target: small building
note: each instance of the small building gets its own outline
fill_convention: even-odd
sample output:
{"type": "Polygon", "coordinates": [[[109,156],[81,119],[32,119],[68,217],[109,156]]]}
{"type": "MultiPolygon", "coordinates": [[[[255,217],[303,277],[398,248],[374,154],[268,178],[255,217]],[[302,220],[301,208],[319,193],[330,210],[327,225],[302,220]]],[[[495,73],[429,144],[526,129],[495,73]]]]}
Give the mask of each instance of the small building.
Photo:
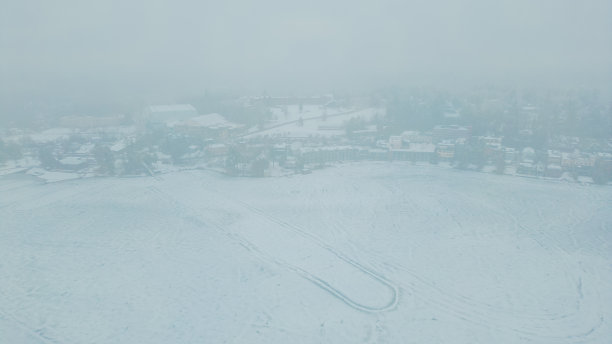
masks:
{"type": "Polygon", "coordinates": [[[454,158],[455,154],[455,144],[447,141],[445,142],[441,142],[437,144],[436,149],[437,154],[439,158],[447,160],[450,160],[454,158]]]}
{"type": "Polygon", "coordinates": [[[583,153],[577,150],[572,153],[561,153],[561,166],[566,170],[571,170],[582,175],[589,175],[591,172],[595,164],[596,158],[594,154],[587,153],[583,153]]]}
{"type": "Polygon", "coordinates": [[[562,162],[562,156],[561,152],[553,150],[548,150],[547,153],[547,163],[550,165],[556,165],[561,166],[562,162]]]}
{"type": "Polygon", "coordinates": [[[504,148],[504,159],[506,163],[510,163],[516,161],[517,159],[517,153],[515,149],[507,147],[508,148],[504,148]]]}
{"type": "Polygon", "coordinates": [[[521,161],[527,163],[534,163],[536,158],[536,154],[534,149],[530,147],[527,147],[523,149],[521,153],[521,161]]]}
{"type": "Polygon", "coordinates": [[[564,152],[561,155],[561,165],[564,169],[568,170],[572,168],[574,165],[573,153],[564,152]]]}
{"type": "Polygon", "coordinates": [[[390,136],[389,139],[389,148],[394,149],[398,149],[402,148],[402,137],[400,136],[390,136]]]}
{"type": "Polygon", "coordinates": [[[574,163],[575,167],[582,167],[591,168],[594,166],[596,158],[593,154],[585,153],[581,153],[576,155],[574,159],[574,163]]]}
{"type": "Polygon", "coordinates": [[[501,159],[505,158],[505,153],[502,146],[502,138],[500,137],[484,136],[479,137],[479,141],[484,145],[483,154],[485,158],[490,161],[497,161],[501,159]]]}

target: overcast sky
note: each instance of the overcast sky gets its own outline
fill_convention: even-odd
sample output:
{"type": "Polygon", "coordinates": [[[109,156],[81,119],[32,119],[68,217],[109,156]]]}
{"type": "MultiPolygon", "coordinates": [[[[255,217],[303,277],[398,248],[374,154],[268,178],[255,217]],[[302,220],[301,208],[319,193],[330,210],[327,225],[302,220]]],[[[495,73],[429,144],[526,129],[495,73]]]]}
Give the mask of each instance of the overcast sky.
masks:
{"type": "Polygon", "coordinates": [[[459,85],[477,82],[512,82],[551,85],[577,84],[589,87],[608,87],[612,81],[612,0],[406,0],[400,1],[320,0],[298,1],[283,0],[237,1],[106,0],[102,1],[62,0],[4,0],[0,17],[0,83],[3,94],[34,92],[38,94],[105,92],[141,93],[158,92],[171,94],[192,93],[204,90],[233,89],[254,92],[283,93],[362,89],[391,85],[459,85]]]}

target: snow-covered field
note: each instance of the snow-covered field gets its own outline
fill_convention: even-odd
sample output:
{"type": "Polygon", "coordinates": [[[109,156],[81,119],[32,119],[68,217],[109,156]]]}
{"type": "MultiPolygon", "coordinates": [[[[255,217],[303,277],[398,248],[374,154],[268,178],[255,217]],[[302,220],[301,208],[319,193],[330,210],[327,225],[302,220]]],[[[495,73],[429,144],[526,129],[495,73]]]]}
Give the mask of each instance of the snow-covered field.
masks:
{"type": "Polygon", "coordinates": [[[0,343],[496,343],[612,343],[612,187],[525,179],[398,163],[367,163],[347,165],[298,176],[261,179],[232,179],[204,171],[175,172],[155,178],[92,178],[44,184],[29,175],[0,176],[0,343]]]}

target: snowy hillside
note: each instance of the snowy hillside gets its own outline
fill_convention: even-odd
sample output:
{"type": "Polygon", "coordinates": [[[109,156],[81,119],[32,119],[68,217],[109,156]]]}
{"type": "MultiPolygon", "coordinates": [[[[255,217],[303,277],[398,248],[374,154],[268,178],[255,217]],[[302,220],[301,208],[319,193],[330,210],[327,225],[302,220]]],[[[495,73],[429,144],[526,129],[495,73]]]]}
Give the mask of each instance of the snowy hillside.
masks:
{"type": "Polygon", "coordinates": [[[0,176],[0,343],[609,343],[612,336],[612,188],[517,178],[398,163],[352,164],[292,177],[256,179],[229,178],[205,171],[177,172],[154,178],[93,178],[43,184],[29,175],[0,176]]]}

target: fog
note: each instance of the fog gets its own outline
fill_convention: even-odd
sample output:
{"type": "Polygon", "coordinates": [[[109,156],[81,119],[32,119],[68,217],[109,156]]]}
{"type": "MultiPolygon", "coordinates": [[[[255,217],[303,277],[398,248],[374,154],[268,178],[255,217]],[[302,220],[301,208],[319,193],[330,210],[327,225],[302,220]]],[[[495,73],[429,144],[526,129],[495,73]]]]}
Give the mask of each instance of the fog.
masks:
{"type": "Polygon", "coordinates": [[[178,1],[162,0],[0,0],[0,344],[138,343],[157,344],[186,343],[408,343],[611,344],[612,334],[612,0],[259,0],[178,1]]]}
{"type": "Polygon", "coordinates": [[[2,95],[41,96],[52,94],[66,96],[79,94],[175,96],[222,89],[258,94],[265,92],[283,94],[373,90],[378,87],[414,85],[456,88],[486,83],[526,86],[580,86],[609,88],[612,78],[612,2],[605,0],[560,0],[378,1],[162,1],[34,1],[4,1],[0,21],[0,73],[2,95]]]}

